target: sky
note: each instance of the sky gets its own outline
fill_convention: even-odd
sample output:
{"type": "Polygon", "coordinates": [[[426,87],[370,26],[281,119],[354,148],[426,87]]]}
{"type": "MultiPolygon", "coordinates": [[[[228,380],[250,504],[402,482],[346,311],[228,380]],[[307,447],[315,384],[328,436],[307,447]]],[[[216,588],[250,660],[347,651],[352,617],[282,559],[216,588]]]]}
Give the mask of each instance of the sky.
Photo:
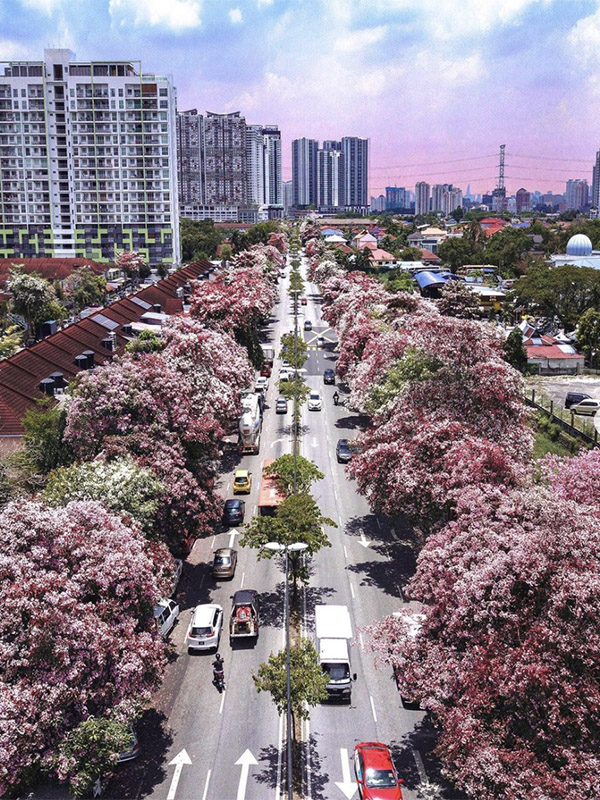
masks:
{"type": "Polygon", "coordinates": [[[600,147],[600,0],[0,0],[0,60],[22,59],[41,60],[45,47],[67,47],[81,60],[141,59],[143,72],[172,75],[177,91],[179,108],[223,113],[239,110],[249,124],[278,124],[283,134],[283,179],[290,179],[291,140],[304,136],[322,141],[349,135],[370,138],[370,194],[377,195],[393,184],[414,189],[415,182],[452,183],[475,194],[490,190],[497,185],[500,144],[506,144],[506,187],[512,194],[519,188],[564,191],[567,178],[590,178],[596,152],[600,147]]]}

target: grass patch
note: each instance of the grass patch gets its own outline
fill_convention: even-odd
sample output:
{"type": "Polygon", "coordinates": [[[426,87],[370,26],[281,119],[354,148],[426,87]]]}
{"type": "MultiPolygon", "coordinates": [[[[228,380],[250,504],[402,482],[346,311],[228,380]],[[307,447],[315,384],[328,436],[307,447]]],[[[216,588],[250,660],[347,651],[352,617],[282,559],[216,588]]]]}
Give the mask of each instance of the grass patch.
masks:
{"type": "Polygon", "coordinates": [[[538,460],[548,454],[552,454],[560,456],[572,456],[573,452],[571,448],[564,445],[559,439],[554,440],[543,431],[537,430],[535,434],[532,457],[534,461],[538,460]]]}

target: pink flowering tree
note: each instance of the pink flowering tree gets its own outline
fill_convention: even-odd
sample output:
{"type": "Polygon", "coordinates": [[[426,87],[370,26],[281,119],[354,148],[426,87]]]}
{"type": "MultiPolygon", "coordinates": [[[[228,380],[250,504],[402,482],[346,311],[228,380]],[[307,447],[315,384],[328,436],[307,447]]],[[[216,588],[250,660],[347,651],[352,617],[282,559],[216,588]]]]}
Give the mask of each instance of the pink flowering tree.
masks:
{"type": "Polygon", "coordinates": [[[275,247],[280,253],[284,254],[288,251],[288,246],[287,239],[284,233],[274,232],[270,234],[268,242],[269,245],[275,247]]]}
{"type": "Polygon", "coordinates": [[[146,262],[144,256],[140,253],[136,251],[129,251],[125,250],[117,252],[115,263],[116,267],[124,272],[130,278],[135,279],[139,277],[147,268],[146,262]]]}
{"type": "Polygon", "coordinates": [[[596,449],[585,451],[574,457],[561,457],[553,455],[548,455],[538,463],[542,476],[549,484],[558,497],[575,502],[581,506],[589,508],[592,514],[600,505],[600,450],[596,449]]]}
{"type": "Polygon", "coordinates": [[[527,490],[490,489],[484,494],[475,488],[462,492],[456,519],[426,542],[408,591],[423,604],[424,621],[420,629],[409,634],[408,623],[402,616],[387,618],[371,628],[371,644],[379,659],[396,667],[402,693],[419,698],[432,715],[440,732],[438,750],[447,774],[471,796],[486,800],[509,796],[549,800],[596,796],[600,764],[597,713],[600,702],[600,623],[597,611],[600,597],[600,521],[570,501],[539,487],[527,490]]]}
{"type": "MultiPolygon", "coordinates": [[[[0,790],[3,794],[42,771],[52,771],[59,745],[82,720],[119,709],[122,714],[131,716],[159,682],[165,666],[165,647],[153,621],[153,606],[161,592],[142,534],[94,501],[74,502],[62,508],[50,508],[35,502],[9,503],[0,514],[0,594],[3,613],[0,619],[0,790]]],[[[165,547],[153,556],[171,559],[165,547]]]]}

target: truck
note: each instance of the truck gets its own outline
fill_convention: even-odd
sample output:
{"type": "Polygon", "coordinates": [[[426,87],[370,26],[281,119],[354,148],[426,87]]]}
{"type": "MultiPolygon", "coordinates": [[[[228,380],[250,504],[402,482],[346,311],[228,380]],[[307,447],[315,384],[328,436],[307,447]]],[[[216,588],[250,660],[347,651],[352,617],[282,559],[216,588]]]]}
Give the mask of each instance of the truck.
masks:
{"type": "Polygon", "coordinates": [[[241,396],[242,412],[239,423],[239,446],[241,451],[246,454],[258,454],[260,447],[260,441],[262,426],[262,415],[261,402],[257,393],[246,392],[241,396]]]}
{"type": "Polygon", "coordinates": [[[273,367],[275,355],[275,350],[273,345],[261,343],[261,347],[263,351],[263,366],[261,370],[261,375],[268,377],[271,375],[273,367]]]}
{"type": "Polygon", "coordinates": [[[270,458],[264,459],[258,505],[258,514],[262,516],[274,516],[278,507],[285,499],[285,495],[278,486],[274,476],[266,474],[266,470],[275,460],[270,458]]]}
{"type": "Polygon", "coordinates": [[[327,691],[329,699],[351,701],[352,682],[356,680],[356,674],[352,674],[348,640],[352,638],[352,629],[350,616],[347,606],[339,605],[317,605],[315,609],[315,625],[319,663],[322,669],[328,675],[327,691]]]}
{"type": "Polygon", "coordinates": [[[230,616],[229,627],[230,643],[237,639],[252,638],[257,639],[259,634],[259,615],[258,592],[252,589],[243,589],[235,592],[232,599],[232,607],[230,616]]]}

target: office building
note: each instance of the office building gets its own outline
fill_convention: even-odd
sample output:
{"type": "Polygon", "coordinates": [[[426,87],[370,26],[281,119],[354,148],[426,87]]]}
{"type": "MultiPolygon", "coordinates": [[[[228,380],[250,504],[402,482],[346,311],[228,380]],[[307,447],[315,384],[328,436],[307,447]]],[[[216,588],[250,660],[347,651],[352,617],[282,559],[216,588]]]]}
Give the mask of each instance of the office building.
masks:
{"type": "Polygon", "coordinates": [[[426,182],[422,181],[415,184],[415,215],[419,215],[428,214],[430,209],[430,185],[426,182]]]}
{"type": "Polygon", "coordinates": [[[386,187],[385,204],[385,210],[407,209],[409,206],[409,199],[405,187],[386,187]]]}
{"type": "Polygon", "coordinates": [[[566,206],[568,210],[581,210],[588,206],[589,200],[589,188],[587,180],[581,179],[571,179],[566,181],[566,187],[565,196],[566,206]]]}
{"type": "Polygon", "coordinates": [[[292,141],[292,169],[293,205],[298,208],[317,207],[318,203],[318,142],[311,139],[301,138],[292,141]]]}
{"type": "Polygon", "coordinates": [[[368,170],[368,148],[369,140],[365,138],[353,137],[343,137],[341,141],[341,148],[344,158],[344,203],[347,209],[354,210],[366,210],[368,206],[368,181],[369,177],[368,170]]]}
{"type": "Polygon", "coordinates": [[[46,49],[41,61],[7,61],[0,66],[0,257],[82,257],[100,261],[113,261],[117,249],[139,250],[151,264],[180,262],[176,149],[176,94],[170,78],[142,73],[140,62],[128,61],[79,62],[68,49],[46,49]]]}

